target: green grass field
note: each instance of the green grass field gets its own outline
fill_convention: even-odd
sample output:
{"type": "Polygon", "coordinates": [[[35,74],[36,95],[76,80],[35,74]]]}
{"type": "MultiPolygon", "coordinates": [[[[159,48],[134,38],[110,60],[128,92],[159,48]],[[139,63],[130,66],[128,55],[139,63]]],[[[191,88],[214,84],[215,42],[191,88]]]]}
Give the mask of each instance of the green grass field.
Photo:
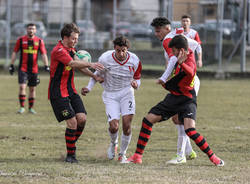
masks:
{"type": "MultiPolygon", "coordinates": [[[[207,140],[214,152],[225,161],[225,167],[219,168],[212,165],[205,154],[193,144],[193,148],[198,154],[198,158],[183,165],[173,166],[165,164],[176,153],[177,129],[170,120],[153,126],[152,135],[144,154],[142,165],[129,164],[123,165],[114,160],[109,162],[106,157],[106,152],[109,142],[104,106],[101,99],[101,85],[96,85],[94,89],[87,97],[82,97],[88,113],[88,118],[85,130],[77,145],[77,156],[80,164],[69,164],[62,162],[66,151],[64,137],[65,123],[57,123],[47,98],[48,76],[41,76],[41,83],[37,89],[37,99],[35,105],[38,115],[33,115],[26,112],[22,115],[16,114],[19,105],[17,98],[18,91],[17,76],[1,75],[1,79],[0,133],[0,184],[7,184],[13,183],[18,184],[34,183],[41,184],[59,184],[68,183],[72,184],[83,183],[165,183],[173,184],[182,183],[198,184],[227,183],[250,183],[250,117],[249,110],[250,100],[249,96],[250,86],[248,80],[201,80],[201,87],[198,98],[197,129],[207,140]]],[[[141,87],[136,93],[137,112],[134,118],[132,129],[133,137],[128,152],[128,156],[134,153],[142,119],[149,109],[163,98],[167,92],[160,87],[156,85],[154,79],[143,79],[141,87]]],[[[78,90],[87,84],[89,78],[77,77],[75,81],[78,90]]]]}

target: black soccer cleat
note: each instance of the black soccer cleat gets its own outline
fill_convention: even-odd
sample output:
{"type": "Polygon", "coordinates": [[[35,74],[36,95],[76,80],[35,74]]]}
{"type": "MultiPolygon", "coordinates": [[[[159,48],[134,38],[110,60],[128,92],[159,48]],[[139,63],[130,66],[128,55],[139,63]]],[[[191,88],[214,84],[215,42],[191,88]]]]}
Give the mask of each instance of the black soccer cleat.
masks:
{"type": "Polygon", "coordinates": [[[66,159],[65,157],[65,162],[72,163],[78,163],[78,161],[75,156],[76,155],[67,155],[66,159]]]}

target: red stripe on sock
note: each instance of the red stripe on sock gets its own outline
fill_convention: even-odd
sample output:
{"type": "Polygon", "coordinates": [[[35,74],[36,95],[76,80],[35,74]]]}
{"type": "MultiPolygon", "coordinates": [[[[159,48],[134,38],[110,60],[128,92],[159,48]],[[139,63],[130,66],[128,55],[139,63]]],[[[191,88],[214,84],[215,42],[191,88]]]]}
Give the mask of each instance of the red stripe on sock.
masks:
{"type": "Polygon", "coordinates": [[[150,137],[151,136],[142,132],[140,132],[139,136],[149,139],[150,137]]]}
{"type": "Polygon", "coordinates": [[[203,140],[203,136],[200,135],[200,136],[195,139],[195,143],[198,144],[203,140]]]}
{"type": "Polygon", "coordinates": [[[66,141],[67,140],[74,141],[75,139],[75,137],[73,137],[65,136],[66,141]]]}
{"type": "Polygon", "coordinates": [[[137,144],[140,144],[144,146],[148,143],[144,141],[139,139],[137,144]]]}
{"type": "Polygon", "coordinates": [[[144,151],[145,150],[139,149],[141,148],[136,148],[136,152],[142,155],[144,151]]]}
{"type": "Polygon", "coordinates": [[[142,127],[150,131],[152,131],[152,127],[148,126],[147,124],[143,122],[142,127]]]}
{"type": "Polygon", "coordinates": [[[75,143],[71,144],[70,143],[66,143],[66,146],[70,148],[74,148],[75,147],[75,143]]]}

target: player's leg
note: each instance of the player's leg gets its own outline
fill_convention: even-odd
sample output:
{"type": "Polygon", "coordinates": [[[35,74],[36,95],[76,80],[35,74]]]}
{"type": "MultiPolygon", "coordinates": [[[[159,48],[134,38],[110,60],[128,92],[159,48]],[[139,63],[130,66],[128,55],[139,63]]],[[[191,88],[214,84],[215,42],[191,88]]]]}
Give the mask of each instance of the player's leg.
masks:
{"type": "Polygon", "coordinates": [[[132,88],[128,91],[124,91],[122,95],[121,93],[121,104],[122,122],[122,127],[123,129],[121,139],[121,143],[119,155],[118,160],[122,163],[127,163],[126,152],[130,143],[132,135],[131,130],[131,125],[133,117],[134,113],[135,115],[135,110],[136,104],[135,106],[134,89],[132,88]]]}
{"type": "Polygon", "coordinates": [[[172,120],[176,126],[178,131],[177,148],[177,153],[172,159],[167,162],[169,164],[179,164],[186,163],[186,161],[185,150],[187,141],[189,138],[186,134],[184,128],[184,127],[178,119],[178,114],[177,114],[172,117],[172,120]]]}
{"type": "Polygon", "coordinates": [[[33,108],[35,102],[36,94],[37,77],[37,74],[29,74],[28,77],[29,94],[29,112],[33,114],[36,114],[36,112],[33,108]]]}
{"type": "Polygon", "coordinates": [[[71,105],[76,115],[77,125],[76,134],[75,132],[76,140],[74,141],[78,142],[77,141],[82,134],[85,127],[87,117],[87,113],[83,103],[79,95],[77,94],[75,94],[70,97],[70,99],[71,105]]]}
{"type": "Polygon", "coordinates": [[[169,94],[168,94],[163,101],[160,102],[150,110],[146,117],[143,118],[142,122],[142,126],[140,131],[136,149],[135,154],[129,158],[128,157],[128,161],[136,163],[142,163],[142,156],[145,148],[150,138],[152,130],[152,128],[154,124],[163,120],[166,120],[173,116],[177,112],[169,111],[169,110],[176,106],[176,100],[175,100],[173,95],[169,94]]]}
{"type": "Polygon", "coordinates": [[[109,125],[108,132],[110,136],[110,143],[109,147],[107,151],[107,156],[110,160],[114,159],[116,152],[117,154],[118,140],[118,131],[119,127],[120,111],[120,104],[116,99],[117,95],[118,94],[114,93],[111,94],[104,91],[102,96],[105,107],[107,118],[109,125]]]}
{"type": "Polygon", "coordinates": [[[131,130],[131,123],[133,118],[133,114],[129,114],[131,115],[126,115],[122,116],[122,127],[123,129],[121,137],[121,142],[120,151],[118,157],[118,161],[120,161],[122,163],[127,163],[126,153],[131,140],[132,135],[131,130]]]}
{"type": "Polygon", "coordinates": [[[19,91],[19,96],[18,96],[19,98],[20,108],[17,113],[20,113],[21,114],[25,112],[25,108],[24,108],[26,97],[26,88],[27,84],[26,83],[27,79],[27,75],[26,73],[19,70],[18,75],[19,91]]]}
{"type": "Polygon", "coordinates": [[[53,109],[55,115],[59,123],[60,122],[64,120],[66,121],[65,139],[66,144],[67,154],[65,161],[67,162],[74,163],[78,162],[75,157],[75,153],[76,147],[75,145],[76,137],[75,135],[77,127],[77,121],[75,115],[75,113],[71,106],[69,98],[60,98],[56,99],[50,99],[51,105],[53,109]]]}
{"type": "Polygon", "coordinates": [[[217,157],[209,146],[207,142],[204,137],[197,132],[195,128],[195,121],[193,119],[189,118],[185,118],[184,121],[185,130],[187,134],[196,144],[203,152],[207,154],[211,162],[215,164],[217,166],[224,166],[224,161],[217,157]]]}

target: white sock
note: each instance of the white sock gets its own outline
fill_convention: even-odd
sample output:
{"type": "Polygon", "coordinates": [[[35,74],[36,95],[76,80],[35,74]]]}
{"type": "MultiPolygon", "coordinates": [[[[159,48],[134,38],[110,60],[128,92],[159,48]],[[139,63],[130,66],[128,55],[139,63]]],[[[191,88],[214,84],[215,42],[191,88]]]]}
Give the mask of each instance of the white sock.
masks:
{"type": "Polygon", "coordinates": [[[181,157],[185,156],[185,150],[188,137],[185,132],[184,127],[183,125],[176,125],[178,132],[177,148],[177,155],[181,157]]]}
{"type": "Polygon", "coordinates": [[[116,144],[118,144],[118,130],[116,133],[112,133],[108,130],[111,140],[111,143],[116,144]]]}
{"type": "Polygon", "coordinates": [[[131,132],[131,134],[127,136],[122,133],[121,140],[120,153],[121,155],[125,155],[128,148],[128,146],[131,140],[132,134],[131,132]]]}
{"type": "Polygon", "coordinates": [[[190,143],[190,138],[188,137],[186,144],[185,153],[186,155],[190,155],[193,149],[192,148],[191,141],[190,143]]]}

